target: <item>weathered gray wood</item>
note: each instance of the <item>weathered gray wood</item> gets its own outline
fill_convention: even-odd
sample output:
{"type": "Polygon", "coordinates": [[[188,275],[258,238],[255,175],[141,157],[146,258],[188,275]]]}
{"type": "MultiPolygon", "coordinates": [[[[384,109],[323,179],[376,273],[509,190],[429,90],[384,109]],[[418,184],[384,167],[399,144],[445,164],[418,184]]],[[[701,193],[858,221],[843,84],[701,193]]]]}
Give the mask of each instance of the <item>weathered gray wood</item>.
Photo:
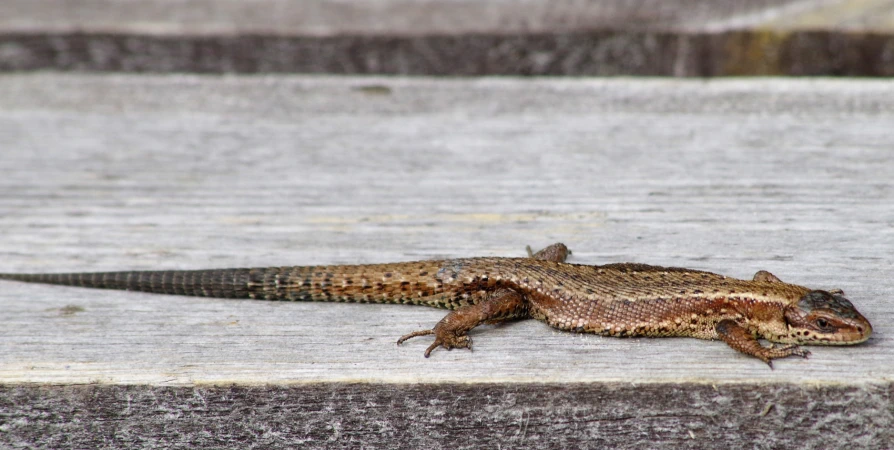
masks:
{"type": "Polygon", "coordinates": [[[300,2],[284,0],[145,0],[138,2],[127,0],[6,0],[0,6],[0,29],[9,32],[69,32],[132,33],[162,35],[198,34],[202,35],[239,34],[295,34],[320,36],[402,34],[424,35],[433,34],[574,32],[616,28],[671,31],[724,31],[771,26],[791,31],[799,30],[844,29],[852,31],[891,31],[894,3],[890,0],[579,0],[452,0],[447,2],[426,0],[378,0],[374,2],[359,0],[304,0],[300,2]]]}
{"type": "MultiPolygon", "coordinates": [[[[705,446],[727,427],[754,427],[754,407],[773,392],[772,432],[762,429],[738,435],[741,443],[763,432],[768,447],[830,438],[807,425],[827,419],[838,440],[869,448],[891,436],[892,310],[891,250],[894,246],[894,158],[890,131],[894,118],[894,83],[877,81],[756,81],[434,79],[63,75],[0,75],[0,271],[59,271],[361,263],[482,255],[523,255],[525,244],[568,243],[578,264],[632,261],[706,269],[743,278],[765,268],[787,281],[824,288],[842,288],[876,328],[872,340],[854,348],[812,348],[812,358],[777,361],[775,371],[718,343],[688,339],[617,339],[560,332],[532,320],[474,331],[475,351],[439,351],[424,360],[425,339],[394,345],[398,335],[435,324],[444,311],[409,306],[291,303],[185,298],[2,282],[0,289],[0,405],[6,442],[70,429],[61,416],[40,416],[46,408],[87,407],[93,395],[126,405],[130,389],[141,399],[130,424],[145,423],[152,391],[179,399],[157,403],[162,410],[179,411],[199,397],[248,412],[219,385],[259,385],[252,395],[309,415],[328,403],[301,404],[307,383],[352,383],[357,396],[329,396],[330,402],[360,406],[366,389],[398,392],[417,382],[447,386],[439,401],[449,402],[452,383],[495,386],[549,411],[553,394],[537,397],[544,382],[592,396],[571,423],[622,417],[632,427],[650,427],[646,412],[604,416],[588,389],[624,389],[632,395],[619,411],[637,403],[636,386],[660,384],[663,390],[703,392],[732,385],[739,393],[717,401],[749,404],[737,418],[705,401],[686,403],[713,420],[692,431],[693,446],[705,446]],[[819,406],[830,395],[848,404],[846,420],[819,406]],[[812,418],[784,430],[777,428],[801,413],[812,418]],[[87,392],[45,386],[96,384],[87,392]],[[39,396],[42,408],[15,399],[39,396]]],[[[392,417],[416,417],[418,434],[433,433],[444,408],[419,401],[387,404],[392,417]]],[[[655,449],[680,444],[679,435],[654,431],[655,449]]],[[[188,441],[203,429],[186,420],[177,425],[188,441]]],[[[362,416],[351,425],[369,427],[389,414],[362,416]]],[[[528,423],[491,416],[491,425],[528,423]]],[[[617,444],[630,437],[617,430],[608,435],[617,444]]],[[[82,418],[109,418],[98,410],[82,418]]]]}
{"type": "Polygon", "coordinates": [[[894,8],[892,1],[825,0],[815,1],[791,0],[525,0],[453,0],[446,2],[423,0],[392,0],[362,1],[304,0],[300,2],[284,0],[146,0],[139,2],[124,0],[6,0],[0,6],[0,30],[20,32],[125,32],[157,35],[266,33],[316,35],[320,36],[398,34],[444,34],[491,33],[498,31],[509,33],[531,33],[585,31],[602,28],[623,28],[659,30],[724,31],[773,23],[789,29],[811,29],[845,26],[854,31],[891,30],[890,13],[894,8]]]}
{"type": "Polygon", "coordinates": [[[140,0],[7,0],[0,3],[0,71],[65,70],[152,72],[261,72],[416,74],[433,75],[659,75],[694,76],[753,75],[835,75],[894,76],[894,60],[889,56],[894,48],[894,3],[890,0],[517,0],[375,0],[301,0],[140,0]]]}
{"type": "Polygon", "coordinates": [[[890,386],[795,386],[791,385],[625,384],[576,383],[516,385],[492,384],[417,384],[379,385],[338,383],[295,386],[218,386],[182,387],[102,385],[0,388],[0,408],[20,410],[12,433],[0,434],[0,441],[29,448],[134,448],[194,449],[198,448],[418,448],[435,449],[524,448],[636,449],[775,448],[798,449],[833,448],[888,448],[891,441],[890,386]],[[36,431],[26,440],[21,438],[23,429],[36,431]]]}

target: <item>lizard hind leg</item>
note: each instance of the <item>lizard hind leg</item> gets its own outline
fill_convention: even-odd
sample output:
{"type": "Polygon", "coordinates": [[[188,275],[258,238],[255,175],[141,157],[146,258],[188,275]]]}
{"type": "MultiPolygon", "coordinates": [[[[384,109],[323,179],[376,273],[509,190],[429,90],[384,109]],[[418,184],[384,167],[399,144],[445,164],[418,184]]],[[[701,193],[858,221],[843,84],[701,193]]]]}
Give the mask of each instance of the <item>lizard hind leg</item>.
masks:
{"type": "Polygon", "coordinates": [[[572,252],[562,243],[555,243],[537,252],[533,252],[530,246],[526,246],[528,257],[536,259],[557,262],[565,262],[567,258],[572,252]]]}
{"type": "Polygon", "coordinates": [[[757,271],[753,277],[753,281],[765,282],[778,283],[783,283],[780,279],[771,273],[765,270],[757,271]]]}
{"type": "Polygon", "coordinates": [[[467,348],[471,350],[472,339],[466,334],[472,329],[483,323],[496,323],[516,318],[527,317],[527,305],[522,295],[515,291],[508,289],[502,289],[492,293],[488,293],[480,302],[470,305],[461,307],[447,314],[433,329],[416,331],[403,336],[397,341],[398,346],[410,338],[431,335],[435,335],[435,340],[426,350],[424,355],[427,359],[433,350],[439,347],[443,347],[448,350],[455,348],[467,348]]]}

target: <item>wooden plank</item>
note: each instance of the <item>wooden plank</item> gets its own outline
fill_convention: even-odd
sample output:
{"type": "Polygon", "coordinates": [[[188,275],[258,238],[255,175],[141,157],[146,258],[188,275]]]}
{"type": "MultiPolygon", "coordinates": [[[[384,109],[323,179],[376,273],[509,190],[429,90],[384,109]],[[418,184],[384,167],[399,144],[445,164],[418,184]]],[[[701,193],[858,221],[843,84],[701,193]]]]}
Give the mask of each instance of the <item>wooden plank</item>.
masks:
{"type": "Polygon", "coordinates": [[[146,0],[137,3],[126,0],[6,0],[0,7],[0,29],[18,32],[68,32],[131,33],[178,36],[184,34],[216,35],[262,34],[334,36],[343,35],[406,35],[490,33],[496,32],[517,33],[571,32],[610,28],[665,30],[703,30],[720,31],[764,25],[770,21],[794,25],[797,18],[811,17],[814,23],[828,11],[836,11],[840,21],[858,29],[883,23],[888,31],[891,24],[883,22],[885,11],[890,12],[894,6],[892,0],[834,0],[814,1],[792,0],[549,0],[454,0],[447,2],[424,0],[395,0],[361,1],[306,0],[299,2],[284,0],[146,0]]]}
{"type": "Polygon", "coordinates": [[[269,448],[399,448],[474,449],[478,448],[685,449],[724,448],[743,446],[763,448],[885,448],[891,441],[890,388],[876,385],[860,388],[836,386],[751,385],[559,384],[502,385],[486,384],[431,385],[314,384],[301,386],[253,386],[147,387],[104,385],[0,388],[0,407],[18,412],[14,428],[7,426],[0,440],[21,447],[56,448],[132,448],[136,442],[142,448],[244,448],[250,446],[269,448]],[[32,431],[24,440],[22,430],[32,431]]]}
{"type": "Polygon", "coordinates": [[[448,2],[416,0],[343,1],[315,0],[296,2],[285,0],[147,0],[139,2],[119,0],[8,0],[0,3],[0,71],[55,70],[148,72],[252,73],[283,72],[311,73],[453,75],[666,75],[681,76],[782,75],[893,76],[894,63],[888,55],[894,47],[894,0],[721,0],[523,0],[503,1],[455,0],[448,2]]]}
{"type": "MultiPolygon", "coordinates": [[[[762,268],[804,285],[845,289],[885,336],[885,256],[891,243],[887,137],[892,101],[890,83],[605,81],[551,82],[290,78],[233,78],[21,75],[3,77],[4,176],[2,182],[3,271],[151,269],[361,263],[482,255],[522,255],[524,244],[568,243],[579,263],[634,261],[713,270],[743,278],[762,268]]],[[[793,371],[770,371],[720,344],[689,340],[609,339],[554,331],[533,321],[482,331],[475,352],[444,352],[427,361],[419,360],[423,342],[394,347],[396,336],[434,323],[444,312],[416,307],[235,302],[4,283],[5,323],[18,320],[6,361],[4,380],[87,382],[104,373],[114,382],[186,383],[211,381],[332,380],[323,360],[358,368],[341,380],[399,380],[410,372],[427,380],[467,381],[471,379],[630,380],[630,369],[603,355],[623,348],[649,361],[645,372],[672,380],[714,372],[726,379],[789,379],[793,371]],[[600,354],[579,371],[558,370],[554,361],[530,358],[544,346],[569,361],[585,350],[600,354]],[[280,373],[268,366],[271,361],[301,361],[280,373]],[[209,351],[181,353],[180,338],[209,351]],[[92,356],[94,346],[120,350],[92,356]],[[446,370],[462,360],[463,374],[446,370]],[[144,357],[144,351],[167,356],[162,360],[144,357]],[[46,370],[34,370],[36,354],[46,370]],[[85,311],[59,310],[71,304],[85,311]],[[258,343],[244,336],[267,336],[258,343]],[[216,368],[209,372],[195,358],[216,368]]],[[[783,361],[807,381],[873,380],[879,367],[889,367],[883,341],[852,348],[820,348],[812,361],[783,361]]]]}
{"type": "Polygon", "coordinates": [[[598,29],[619,29],[664,31],[715,32],[772,27],[779,30],[808,31],[839,29],[855,32],[890,32],[894,22],[894,0],[587,0],[518,0],[506,1],[454,0],[447,2],[420,0],[337,1],[327,0],[306,0],[299,2],[284,0],[145,0],[137,3],[126,0],[6,0],[0,6],[0,29],[9,32],[63,32],[130,33],[177,36],[184,34],[215,35],[264,34],[329,36],[394,34],[398,35],[520,33],[576,32],[598,29]]]}
{"type": "MultiPolygon", "coordinates": [[[[0,76],[0,272],[189,268],[362,263],[485,255],[522,256],[524,245],[569,244],[575,263],[640,262],[705,269],[743,278],[765,268],[787,281],[820,288],[842,288],[876,328],[872,340],[857,347],[814,347],[811,359],[778,360],[775,371],[718,343],[688,339],[619,339],[559,332],[533,320],[475,330],[475,351],[439,351],[424,360],[424,339],[397,347],[393,340],[406,332],[432,326],[445,312],[413,306],[292,303],[185,298],[2,282],[0,293],[0,396],[12,437],[42,434],[37,411],[14,399],[40,395],[47,405],[87,407],[91,393],[123,401],[157,392],[183,400],[163,404],[178,411],[195,394],[222,401],[229,395],[222,385],[259,386],[253,394],[272,402],[304,398],[311,386],[352,383],[345,403],[359,402],[368,388],[391,392],[418,383],[442,385],[445,393],[459,386],[505,386],[502,396],[522,391],[531,404],[560,397],[536,395],[542,382],[573,389],[626,389],[634,406],[636,386],[652,385],[703,393],[729,385],[738,393],[722,399],[737,402],[774,393],[777,414],[800,414],[803,398],[861,398],[849,419],[833,423],[840,439],[890,439],[892,416],[890,389],[893,314],[886,302],[894,293],[889,254],[894,243],[890,125],[894,116],[894,86],[890,82],[768,79],[749,81],[334,78],[290,76],[235,77],[23,74],[0,76]],[[49,388],[93,383],[94,392],[49,388]]],[[[438,418],[442,407],[388,403],[401,418],[415,409],[426,420],[438,418]]],[[[692,442],[706,443],[724,427],[714,422],[692,442]]],[[[784,439],[812,435],[804,421],[784,439]]],[[[673,445],[679,435],[655,433],[662,445],[673,445]]],[[[604,416],[589,406],[579,422],[604,416]]],[[[649,420],[636,416],[629,423],[648,428],[649,420]]],[[[689,404],[713,415],[710,403],[689,404]]],[[[753,416],[730,419],[745,427],[753,416]]],[[[625,435],[617,430],[610,438],[622,444],[625,435]]],[[[414,430],[433,432],[428,421],[414,430]]],[[[186,420],[182,433],[196,432],[186,420]]]]}

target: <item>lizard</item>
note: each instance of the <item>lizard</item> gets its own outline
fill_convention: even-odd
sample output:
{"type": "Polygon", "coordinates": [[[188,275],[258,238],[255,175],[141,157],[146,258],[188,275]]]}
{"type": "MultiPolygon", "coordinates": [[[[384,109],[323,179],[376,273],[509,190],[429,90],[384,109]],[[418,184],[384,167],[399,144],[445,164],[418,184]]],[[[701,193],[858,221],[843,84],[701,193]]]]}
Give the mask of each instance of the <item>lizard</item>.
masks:
{"type": "Polygon", "coordinates": [[[397,340],[398,345],[414,337],[433,335],[434,340],[423,353],[426,358],[438,347],[472,349],[469,331],[482,324],[529,318],[540,320],[557,329],[619,337],[689,337],[721,341],[741,353],[753,356],[772,366],[772,360],[792,356],[808,357],[810,353],[800,345],[850,345],[865,342],[873,332],[870,323],[857,311],[841,290],[817,290],[783,282],[768,271],[758,271],[751,280],[742,280],[705,271],[631,263],[584,265],[565,263],[570,251],[564,244],[556,243],[534,254],[528,246],[526,258],[483,257],[379,264],[188,270],[18,274],[2,273],[0,279],[52,284],[190,296],[273,300],[413,304],[453,310],[432,328],[406,334],[397,340]],[[785,345],[763,345],[760,339],[785,345]]]}

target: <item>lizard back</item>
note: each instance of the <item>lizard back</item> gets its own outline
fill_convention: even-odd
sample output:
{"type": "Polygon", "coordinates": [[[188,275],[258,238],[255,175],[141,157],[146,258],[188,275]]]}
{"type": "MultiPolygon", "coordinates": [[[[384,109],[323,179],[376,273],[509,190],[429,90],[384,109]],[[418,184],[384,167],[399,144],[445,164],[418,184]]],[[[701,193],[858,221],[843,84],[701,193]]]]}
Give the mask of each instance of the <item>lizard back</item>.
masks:
{"type": "Polygon", "coordinates": [[[128,271],[73,273],[0,274],[0,278],[27,282],[205,297],[300,301],[364,302],[418,304],[452,309],[475,301],[475,294],[502,286],[549,293],[551,297],[572,299],[646,301],[658,298],[738,296],[776,301],[796,301],[808,290],[799,286],[780,283],[741,280],[703,271],[628,263],[597,266],[572,264],[523,258],[484,257],[380,264],[216,269],[200,270],[128,271]]]}

